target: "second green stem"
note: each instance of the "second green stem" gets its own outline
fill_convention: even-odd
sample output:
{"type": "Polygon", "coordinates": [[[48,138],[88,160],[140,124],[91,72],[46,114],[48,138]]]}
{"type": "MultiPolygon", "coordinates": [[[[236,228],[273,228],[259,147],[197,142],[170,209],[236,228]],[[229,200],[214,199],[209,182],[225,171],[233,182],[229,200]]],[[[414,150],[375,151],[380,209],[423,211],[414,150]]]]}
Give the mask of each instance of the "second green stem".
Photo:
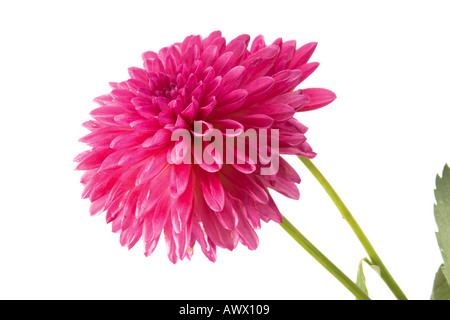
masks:
{"type": "Polygon", "coordinates": [[[328,194],[341,213],[343,217],[348,223],[356,235],[366,251],[373,264],[379,267],[381,277],[399,301],[400,300],[408,300],[383,263],[373,247],[364,233],[348,209],[330,184],[314,164],[308,159],[299,156],[299,158],[319,182],[328,194]]]}
{"type": "Polygon", "coordinates": [[[282,216],[284,222],[280,224],[283,229],[315,259],[339,281],[359,300],[370,300],[370,298],[365,294],[363,290],[359,287],[351,280],[338,268],[322,253],[302,234],[294,227],[286,217],[282,216]]]}

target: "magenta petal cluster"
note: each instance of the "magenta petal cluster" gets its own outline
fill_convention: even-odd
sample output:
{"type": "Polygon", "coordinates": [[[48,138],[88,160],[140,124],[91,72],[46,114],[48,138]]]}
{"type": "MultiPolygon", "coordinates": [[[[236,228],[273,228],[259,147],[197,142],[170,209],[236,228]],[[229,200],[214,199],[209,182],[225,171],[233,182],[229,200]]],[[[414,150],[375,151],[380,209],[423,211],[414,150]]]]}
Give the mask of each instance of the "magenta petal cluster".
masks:
{"type": "Polygon", "coordinates": [[[198,121],[210,128],[216,128],[224,132],[228,129],[277,129],[279,133],[279,153],[313,158],[315,154],[305,139],[306,127],[294,118],[295,113],[312,110],[325,106],[335,99],[334,93],[322,88],[294,89],[318,67],[318,62],[308,62],[316,47],[316,43],[309,43],[297,49],[295,41],[276,40],[268,46],[261,35],[256,37],[249,47],[249,35],[241,35],[227,43],[220,31],[215,31],[203,40],[201,36],[188,36],[184,41],[161,49],[158,53],[150,51],[143,54],[143,69],[134,67],[129,69],[130,79],[119,83],[111,83],[112,92],[94,99],[100,105],[90,113],[93,119],[82,124],[91,132],[79,140],[91,148],[75,157],[78,170],[85,170],[81,180],[84,186],[83,197],[91,200],[91,215],[106,212],[106,221],[112,224],[112,231],[120,233],[120,243],[130,249],[142,238],[147,257],[153,252],[163,232],[169,258],[173,263],[186,257],[190,259],[196,242],[209,260],[216,261],[216,247],[233,250],[240,242],[252,250],[258,247],[258,237],[255,231],[260,228],[261,220],[282,222],[281,215],[269,192],[270,188],[292,199],[299,199],[297,184],[301,182],[299,176],[285,160],[279,158],[279,170],[273,175],[261,175],[258,164],[247,159],[242,164],[229,164],[218,161],[211,164],[174,164],[168,160],[177,143],[170,138],[175,129],[192,130],[194,121],[198,121]]]}

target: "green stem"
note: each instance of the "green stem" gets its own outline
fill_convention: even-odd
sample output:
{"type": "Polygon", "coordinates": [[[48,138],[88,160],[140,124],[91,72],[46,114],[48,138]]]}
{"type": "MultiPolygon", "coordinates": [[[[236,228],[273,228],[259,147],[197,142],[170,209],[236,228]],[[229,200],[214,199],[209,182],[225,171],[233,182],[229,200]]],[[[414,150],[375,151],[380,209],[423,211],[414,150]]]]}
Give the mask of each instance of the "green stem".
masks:
{"type": "Polygon", "coordinates": [[[314,258],[327,270],[349,290],[358,300],[371,300],[362,290],[359,286],[358,286],[351,280],[338,268],[324,255],[307,239],[283,216],[283,223],[279,225],[295,240],[314,258]]]}
{"type": "Polygon", "coordinates": [[[389,272],[358,224],[336,192],[314,164],[308,159],[299,156],[299,158],[319,182],[328,194],[341,213],[343,217],[348,223],[358,238],[369,256],[372,264],[378,266],[380,270],[380,276],[384,281],[399,301],[400,300],[408,300],[389,272]]]}

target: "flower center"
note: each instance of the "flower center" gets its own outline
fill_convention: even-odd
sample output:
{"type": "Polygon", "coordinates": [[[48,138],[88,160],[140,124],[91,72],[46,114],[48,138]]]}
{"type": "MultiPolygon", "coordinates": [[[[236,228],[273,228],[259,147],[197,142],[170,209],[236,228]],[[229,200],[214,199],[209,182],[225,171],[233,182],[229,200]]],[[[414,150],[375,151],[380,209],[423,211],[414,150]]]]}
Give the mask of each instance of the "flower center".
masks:
{"type": "Polygon", "coordinates": [[[152,74],[149,85],[153,96],[166,98],[170,100],[168,101],[175,99],[178,95],[179,88],[178,88],[176,80],[173,76],[161,72],[157,74],[152,74]]]}
{"type": "Polygon", "coordinates": [[[171,81],[168,86],[160,88],[155,90],[154,94],[155,96],[169,98],[167,99],[171,100],[175,99],[178,94],[178,89],[176,83],[171,81]]]}

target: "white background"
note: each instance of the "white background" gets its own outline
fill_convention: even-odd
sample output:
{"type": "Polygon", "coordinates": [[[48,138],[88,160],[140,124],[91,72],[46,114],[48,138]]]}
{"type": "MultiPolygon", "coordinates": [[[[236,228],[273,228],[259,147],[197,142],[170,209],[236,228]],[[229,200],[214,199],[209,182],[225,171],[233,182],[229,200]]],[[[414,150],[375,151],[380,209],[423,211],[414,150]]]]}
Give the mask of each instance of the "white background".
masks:
{"type": "MultiPolygon", "coordinates": [[[[337,94],[338,99],[327,108],[297,116],[310,129],[307,136],[318,156],[314,161],[341,195],[399,284],[410,299],[429,299],[435,273],[442,260],[436,243],[433,210],[435,177],[450,160],[450,108],[449,96],[450,54],[448,1],[113,1],[2,1],[0,5],[0,105],[1,109],[0,146],[0,299],[353,299],[352,295],[301,248],[275,223],[264,224],[259,233],[260,247],[253,252],[240,245],[236,251],[219,250],[217,263],[210,263],[197,248],[192,260],[172,265],[167,258],[163,240],[150,258],[145,258],[140,243],[131,252],[120,246],[118,235],[111,232],[103,216],[89,217],[89,201],[80,199],[82,188],[72,158],[86,147],[77,140],[86,133],[80,124],[89,119],[94,97],[109,92],[108,82],[127,80],[127,67],[142,66],[139,54],[181,41],[189,34],[207,35],[214,30],[221,30],[228,40],[244,32],[254,37],[263,33],[268,43],[281,36],[285,40],[296,39],[298,44],[317,41],[319,45],[312,59],[322,65],[302,86],[329,88],[337,94]]],[[[319,185],[297,159],[289,158],[302,177],[300,201],[294,201],[275,195],[275,199],[282,212],[318,247],[354,280],[359,260],[366,256],[354,235],[319,185]]],[[[369,291],[373,299],[393,299],[392,295],[372,270],[366,268],[369,291]]]]}

